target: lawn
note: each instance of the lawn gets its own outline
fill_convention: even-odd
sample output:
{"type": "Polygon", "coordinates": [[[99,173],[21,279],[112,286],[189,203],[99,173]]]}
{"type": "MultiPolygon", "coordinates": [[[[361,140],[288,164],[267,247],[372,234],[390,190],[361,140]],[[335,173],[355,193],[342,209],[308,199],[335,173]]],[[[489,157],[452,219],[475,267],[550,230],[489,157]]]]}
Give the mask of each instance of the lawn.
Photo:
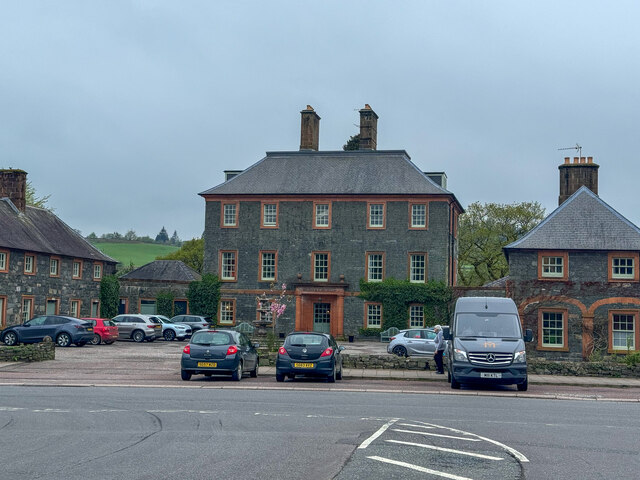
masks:
{"type": "Polygon", "coordinates": [[[149,243],[127,242],[118,243],[112,242],[103,242],[97,241],[92,244],[107,255],[122,263],[123,266],[127,266],[132,262],[136,268],[153,261],[159,256],[164,256],[179,249],[175,246],[149,243]]]}

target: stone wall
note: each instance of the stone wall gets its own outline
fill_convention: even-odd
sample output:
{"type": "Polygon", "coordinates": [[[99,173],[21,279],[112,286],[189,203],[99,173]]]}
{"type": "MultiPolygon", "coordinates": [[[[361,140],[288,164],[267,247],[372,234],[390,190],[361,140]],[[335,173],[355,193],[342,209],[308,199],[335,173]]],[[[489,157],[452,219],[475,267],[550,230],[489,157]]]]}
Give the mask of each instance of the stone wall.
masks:
{"type": "Polygon", "coordinates": [[[55,344],[50,340],[35,344],[26,344],[15,346],[0,346],[0,362],[31,362],[51,360],[55,360],[55,344]]]}

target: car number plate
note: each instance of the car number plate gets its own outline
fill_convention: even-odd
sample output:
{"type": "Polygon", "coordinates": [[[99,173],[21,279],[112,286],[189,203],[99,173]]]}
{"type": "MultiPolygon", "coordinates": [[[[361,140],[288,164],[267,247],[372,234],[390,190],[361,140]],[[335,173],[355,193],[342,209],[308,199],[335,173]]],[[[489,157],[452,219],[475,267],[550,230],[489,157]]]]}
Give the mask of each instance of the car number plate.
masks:
{"type": "Polygon", "coordinates": [[[198,362],[197,365],[199,367],[209,367],[213,368],[217,367],[217,363],[215,362],[198,362]]]}
{"type": "Polygon", "coordinates": [[[294,368],[314,368],[314,364],[312,363],[294,363],[294,368]]]}
{"type": "Polygon", "coordinates": [[[502,378],[502,373],[485,372],[481,372],[480,376],[482,377],[480,378],[494,378],[498,379],[502,378]]]}
{"type": "Polygon", "coordinates": [[[92,332],[93,330],[93,328],[92,327],[88,327],[87,330],[88,332],[92,332]]]}

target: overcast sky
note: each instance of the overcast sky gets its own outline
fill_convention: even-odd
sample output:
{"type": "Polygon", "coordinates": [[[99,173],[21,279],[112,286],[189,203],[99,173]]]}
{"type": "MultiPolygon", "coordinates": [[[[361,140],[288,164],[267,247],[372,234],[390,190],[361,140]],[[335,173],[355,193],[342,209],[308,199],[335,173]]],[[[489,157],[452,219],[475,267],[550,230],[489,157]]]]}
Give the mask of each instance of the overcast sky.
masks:
{"type": "Polygon", "coordinates": [[[49,204],[63,221],[84,234],[133,231],[154,237],[163,226],[187,240],[203,233],[205,201],[197,194],[223,182],[225,169],[245,169],[262,158],[266,151],[299,150],[300,111],[310,104],[320,116],[320,150],[338,150],[358,129],[358,110],[368,102],[378,115],[378,150],[405,149],[420,170],[447,172],[448,187],[465,207],[473,201],[507,203],[538,200],[549,213],[558,205],[558,166],[577,151],[557,149],[581,144],[583,156],[592,156],[599,165],[599,196],[635,224],[640,224],[640,92],[640,3],[632,1],[337,1],[66,1],[0,0],[0,167],[25,169],[39,196],[50,195],[49,204]]]}

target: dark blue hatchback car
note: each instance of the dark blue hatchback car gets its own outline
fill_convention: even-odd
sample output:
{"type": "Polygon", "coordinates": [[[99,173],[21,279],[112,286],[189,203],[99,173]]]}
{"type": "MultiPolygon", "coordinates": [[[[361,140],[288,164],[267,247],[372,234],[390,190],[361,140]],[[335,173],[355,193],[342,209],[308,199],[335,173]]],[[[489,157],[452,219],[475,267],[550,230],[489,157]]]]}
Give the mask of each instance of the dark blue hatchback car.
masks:
{"type": "Polygon", "coordinates": [[[293,332],[287,336],[283,345],[279,350],[276,361],[276,381],[283,382],[286,376],[292,379],[299,375],[325,378],[332,383],[342,379],[342,359],[341,352],[346,347],[338,346],[332,335],[316,332],[293,332]]]}
{"type": "Polygon", "coordinates": [[[21,343],[34,343],[41,342],[46,336],[50,337],[59,347],[65,347],[74,344],[78,346],[82,346],[91,341],[94,335],[92,324],[83,320],[77,318],[57,315],[48,315],[35,317],[21,325],[9,327],[2,331],[2,341],[5,345],[10,346],[17,345],[21,343]]]}

